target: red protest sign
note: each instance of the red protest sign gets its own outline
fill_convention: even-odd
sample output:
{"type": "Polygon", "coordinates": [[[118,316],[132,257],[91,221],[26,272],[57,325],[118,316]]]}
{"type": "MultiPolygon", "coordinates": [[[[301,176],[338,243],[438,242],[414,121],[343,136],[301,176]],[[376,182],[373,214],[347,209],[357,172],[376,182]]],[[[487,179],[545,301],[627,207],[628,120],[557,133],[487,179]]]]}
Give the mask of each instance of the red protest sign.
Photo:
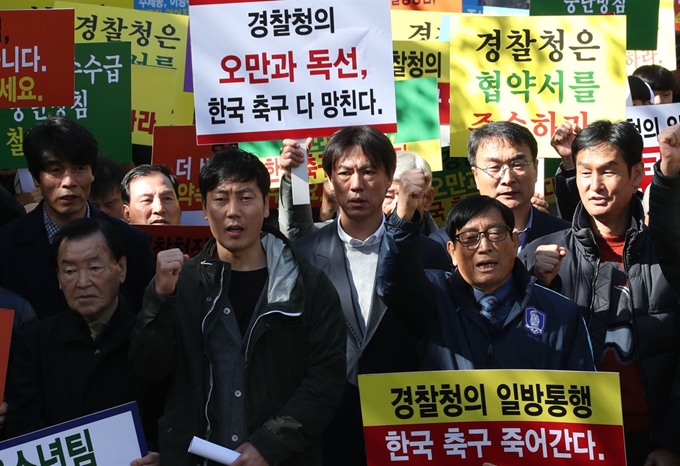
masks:
{"type": "Polygon", "coordinates": [[[8,365],[11,337],[14,318],[14,310],[6,309],[0,309],[0,403],[4,396],[5,383],[8,365]]]}
{"type": "Polygon", "coordinates": [[[75,60],[74,35],[74,10],[51,10],[22,10],[0,11],[0,108],[70,106],[74,104],[75,81],[73,64],[75,60]]]}
{"type": "Polygon", "coordinates": [[[213,153],[224,148],[224,145],[204,146],[197,146],[196,141],[196,127],[191,126],[155,126],[152,153],[152,164],[167,165],[178,180],[179,201],[182,212],[202,210],[201,197],[198,185],[199,172],[206,160],[211,157],[213,153]]]}
{"type": "Polygon", "coordinates": [[[208,225],[149,225],[135,224],[134,226],[150,235],[152,247],[154,254],[164,250],[178,248],[184,253],[192,257],[198,253],[213,236],[208,225]]]}

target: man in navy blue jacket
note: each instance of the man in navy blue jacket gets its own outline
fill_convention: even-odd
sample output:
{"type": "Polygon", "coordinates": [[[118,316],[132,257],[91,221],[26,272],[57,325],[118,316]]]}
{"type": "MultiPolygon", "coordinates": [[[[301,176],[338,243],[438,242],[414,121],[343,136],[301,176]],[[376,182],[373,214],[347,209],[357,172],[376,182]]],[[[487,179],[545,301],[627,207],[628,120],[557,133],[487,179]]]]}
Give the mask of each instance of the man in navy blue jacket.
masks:
{"type": "Polygon", "coordinates": [[[436,270],[424,270],[414,239],[418,233],[418,214],[413,206],[422,194],[424,182],[407,185],[402,182],[401,190],[409,193],[401,196],[396,212],[388,219],[378,278],[378,292],[390,311],[397,313],[402,320],[421,337],[420,353],[421,370],[481,369],[495,368],[516,369],[594,370],[587,329],[576,305],[566,298],[536,284],[516,256],[518,237],[512,211],[498,200],[485,196],[474,196],[463,200],[452,209],[447,220],[448,235],[454,239],[447,244],[457,270],[453,273],[436,270]]]}

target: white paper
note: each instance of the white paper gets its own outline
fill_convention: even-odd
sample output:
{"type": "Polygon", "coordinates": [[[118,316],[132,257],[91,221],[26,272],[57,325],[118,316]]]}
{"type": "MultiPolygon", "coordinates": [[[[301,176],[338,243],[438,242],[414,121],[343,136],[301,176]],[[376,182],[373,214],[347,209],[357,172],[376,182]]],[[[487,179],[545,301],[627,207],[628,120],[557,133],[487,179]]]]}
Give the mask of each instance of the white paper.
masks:
{"type": "Polygon", "coordinates": [[[299,166],[292,169],[291,172],[291,185],[293,201],[293,205],[303,205],[310,204],[309,183],[308,167],[306,161],[307,161],[308,153],[305,139],[298,139],[297,141],[300,146],[300,148],[304,153],[304,158],[305,162],[299,166]]]}
{"type": "Polygon", "coordinates": [[[231,465],[241,454],[237,452],[194,436],[188,448],[188,452],[201,457],[226,465],[231,465]]]}

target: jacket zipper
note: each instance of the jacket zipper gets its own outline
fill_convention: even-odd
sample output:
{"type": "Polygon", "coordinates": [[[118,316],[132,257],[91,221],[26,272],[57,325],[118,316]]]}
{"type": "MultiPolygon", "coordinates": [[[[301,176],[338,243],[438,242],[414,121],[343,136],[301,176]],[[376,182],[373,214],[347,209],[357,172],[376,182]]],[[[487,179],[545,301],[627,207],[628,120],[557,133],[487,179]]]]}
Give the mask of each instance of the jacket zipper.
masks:
{"type": "MultiPolygon", "coordinates": [[[[207,424],[205,438],[207,441],[211,433],[211,425],[208,413],[208,408],[213,388],[213,370],[209,355],[206,350],[206,356],[209,363],[209,390],[204,409],[204,414],[207,424]]],[[[219,292],[213,302],[211,307],[204,317],[201,326],[202,334],[205,338],[205,324],[208,317],[213,312],[222,293],[224,276],[224,268],[222,266],[219,292]]],[[[206,264],[202,263],[202,265],[208,265],[206,264]]],[[[207,466],[207,459],[205,463],[207,466]]]]}
{"type": "Polygon", "coordinates": [[[248,363],[249,349],[253,333],[260,319],[268,315],[276,313],[291,317],[300,317],[302,314],[302,312],[298,312],[294,313],[277,310],[272,310],[264,313],[258,316],[252,326],[248,336],[248,340],[246,345],[245,356],[245,369],[249,368],[248,367],[248,363]]]}

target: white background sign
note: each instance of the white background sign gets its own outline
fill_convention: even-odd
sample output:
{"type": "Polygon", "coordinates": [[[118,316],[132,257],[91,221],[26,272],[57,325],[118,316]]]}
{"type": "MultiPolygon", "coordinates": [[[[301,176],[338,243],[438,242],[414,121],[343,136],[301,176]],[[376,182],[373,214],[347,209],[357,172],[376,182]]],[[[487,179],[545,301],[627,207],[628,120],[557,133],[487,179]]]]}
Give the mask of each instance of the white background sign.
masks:
{"type": "Polygon", "coordinates": [[[667,104],[627,107],[626,112],[627,120],[636,126],[637,129],[643,137],[644,145],[643,152],[644,178],[640,187],[643,191],[650,184],[653,176],[653,166],[660,158],[660,152],[657,137],[660,131],[669,126],[680,123],[680,103],[667,104]]]}
{"type": "Polygon", "coordinates": [[[134,460],[146,455],[146,447],[143,440],[143,432],[137,430],[132,409],[138,418],[135,403],[122,406],[71,421],[0,443],[0,461],[6,466],[21,464],[56,464],[62,465],[83,464],[96,464],[101,466],[128,465],[134,460]]]}
{"type": "Polygon", "coordinates": [[[198,144],[210,144],[328,136],[343,126],[369,124],[384,132],[396,132],[396,117],[389,1],[381,0],[320,0],[312,2],[298,0],[225,3],[229,0],[192,0],[190,7],[191,35],[197,138],[198,144]]]}

